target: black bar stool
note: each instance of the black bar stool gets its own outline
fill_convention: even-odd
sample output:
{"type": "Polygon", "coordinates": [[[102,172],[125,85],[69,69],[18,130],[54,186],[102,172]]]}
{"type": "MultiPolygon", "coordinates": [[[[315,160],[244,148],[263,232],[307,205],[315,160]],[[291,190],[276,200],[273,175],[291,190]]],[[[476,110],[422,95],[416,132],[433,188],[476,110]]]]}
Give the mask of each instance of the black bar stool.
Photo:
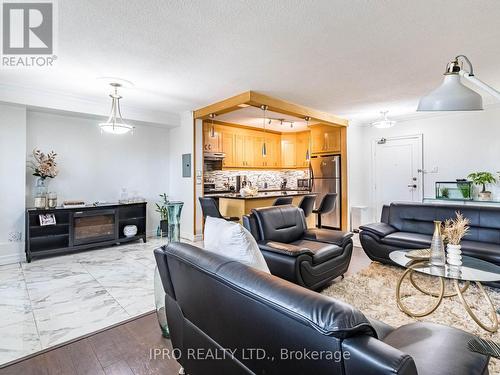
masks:
{"type": "Polygon", "coordinates": [[[318,215],[317,226],[318,228],[322,228],[321,217],[321,215],[325,214],[331,211],[335,208],[336,204],[337,193],[327,193],[323,198],[318,209],[312,211],[314,213],[318,215]]]}
{"type": "Polygon", "coordinates": [[[288,205],[292,204],[293,198],[291,197],[279,197],[274,201],[273,206],[288,205]]]}
{"type": "Polygon", "coordinates": [[[202,209],[203,217],[205,218],[208,216],[217,218],[221,218],[230,221],[238,221],[241,219],[237,217],[226,217],[222,216],[214,199],[210,197],[199,197],[199,201],[202,209]]]}
{"type": "Polygon", "coordinates": [[[301,208],[304,212],[304,214],[306,218],[312,214],[316,198],[316,196],[314,195],[305,195],[302,199],[299,204],[299,208],[301,208]]]}

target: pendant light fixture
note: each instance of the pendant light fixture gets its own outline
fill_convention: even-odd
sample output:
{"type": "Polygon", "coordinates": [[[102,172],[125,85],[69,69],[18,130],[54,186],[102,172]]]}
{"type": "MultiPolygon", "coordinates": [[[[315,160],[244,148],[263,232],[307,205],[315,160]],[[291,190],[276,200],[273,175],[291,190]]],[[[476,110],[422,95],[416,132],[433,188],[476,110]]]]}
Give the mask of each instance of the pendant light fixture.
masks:
{"type": "Polygon", "coordinates": [[[443,83],[439,87],[420,99],[417,111],[474,111],[483,109],[482,96],[474,90],[462,84],[462,79],[472,84],[483,91],[490,94],[498,100],[500,100],[500,92],[482,81],[475,77],[473,67],[469,59],[464,55],[459,55],[447,64],[443,83]],[[467,65],[468,71],[463,68],[463,61],[467,65]]]}
{"type": "Polygon", "coordinates": [[[393,127],[396,123],[396,121],[389,120],[387,116],[388,111],[381,111],[382,119],[378,121],[372,123],[373,126],[380,129],[389,128],[393,127]]]}
{"type": "Polygon", "coordinates": [[[123,86],[119,83],[113,82],[109,84],[113,88],[113,92],[109,95],[112,99],[111,113],[106,122],[98,123],[102,133],[103,132],[120,135],[133,131],[134,127],[132,125],[126,124],[122,117],[120,106],[120,100],[123,97],[118,94],[118,88],[123,86]]]}
{"type": "Polygon", "coordinates": [[[215,132],[214,119],[216,115],[215,113],[210,113],[209,116],[211,120],[211,127],[209,133],[209,135],[211,138],[215,138],[215,132]]]}
{"type": "Polygon", "coordinates": [[[267,156],[267,151],[265,134],[266,130],[266,112],[268,108],[268,106],[266,105],[261,105],[261,108],[263,112],[263,123],[264,139],[261,152],[262,152],[262,156],[265,157],[267,156]]]}
{"type": "MultiPolygon", "coordinates": [[[[306,161],[310,162],[310,150],[309,152],[310,146],[310,141],[308,143],[308,147],[306,151],[306,161]]],[[[307,116],[304,118],[306,122],[306,127],[309,128],[309,124],[310,118],[311,117],[307,116]]],[[[310,136],[309,135],[309,140],[310,140],[310,136]]]]}

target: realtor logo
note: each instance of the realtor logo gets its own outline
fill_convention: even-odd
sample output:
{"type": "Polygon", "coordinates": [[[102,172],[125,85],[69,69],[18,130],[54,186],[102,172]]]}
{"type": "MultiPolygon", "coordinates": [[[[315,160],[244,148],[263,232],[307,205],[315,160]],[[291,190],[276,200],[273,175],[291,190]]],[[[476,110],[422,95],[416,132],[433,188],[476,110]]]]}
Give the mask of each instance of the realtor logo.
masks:
{"type": "Polygon", "coordinates": [[[53,1],[27,2],[20,2],[4,0],[2,4],[2,66],[6,67],[19,66],[23,67],[34,66],[52,66],[55,58],[54,53],[55,9],[53,1]]]}

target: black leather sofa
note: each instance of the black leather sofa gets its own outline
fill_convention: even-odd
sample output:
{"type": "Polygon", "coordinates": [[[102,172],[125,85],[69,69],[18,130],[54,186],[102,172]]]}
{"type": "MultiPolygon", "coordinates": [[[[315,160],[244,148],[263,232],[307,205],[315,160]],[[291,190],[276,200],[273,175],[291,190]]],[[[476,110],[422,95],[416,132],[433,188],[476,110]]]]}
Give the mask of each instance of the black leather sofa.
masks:
{"type": "Polygon", "coordinates": [[[489,358],[467,350],[467,342],[473,336],[454,328],[428,323],[413,323],[395,329],[381,322],[368,319],[354,307],[219,255],[185,244],[173,243],[154,252],[165,293],[166,310],[173,348],[178,351],[174,354],[188,375],[232,374],[340,374],[347,375],[374,374],[467,375],[486,374],[489,358]]]}
{"type": "Polygon", "coordinates": [[[243,224],[254,236],[272,274],[313,290],[317,290],[332,280],[344,274],[348,269],[352,253],[352,233],[322,229],[307,229],[303,209],[290,205],[254,209],[251,214],[243,217],[243,224]]]}
{"type": "MultiPolygon", "coordinates": [[[[466,217],[470,219],[470,231],[461,242],[463,254],[482,259],[500,266],[500,208],[494,207],[422,204],[406,203],[393,203],[389,206],[383,206],[381,222],[360,226],[360,241],[365,252],[372,260],[392,264],[388,254],[394,250],[426,248],[430,246],[434,228],[433,220],[444,220],[455,217],[455,212],[459,211],[466,217]]],[[[494,286],[500,286],[498,282],[494,286]]]]}

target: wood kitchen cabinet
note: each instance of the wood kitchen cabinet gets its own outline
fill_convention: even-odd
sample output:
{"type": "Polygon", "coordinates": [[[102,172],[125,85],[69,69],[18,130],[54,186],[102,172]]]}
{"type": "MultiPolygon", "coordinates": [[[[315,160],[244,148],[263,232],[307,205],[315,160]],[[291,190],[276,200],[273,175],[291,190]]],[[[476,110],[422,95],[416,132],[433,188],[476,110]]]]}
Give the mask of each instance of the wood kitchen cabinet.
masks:
{"type": "MultiPolygon", "coordinates": [[[[253,163],[252,167],[265,167],[265,164],[267,160],[267,155],[265,158],[262,154],[262,149],[265,138],[264,136],[255,136],[254,138],[253,136],[254,154],[253,163]]],[[[266,143],[266,149],[268,149],[268,145],[266,143]]]]}
{"type": "Polygon", "coordinates": [[[304,132],[296,133],[296,167],[309,167],[309,160],[307,160],[307,156],[309,152],[310,140],[310,131],[304,132]]]}
{"type": "Polygon", "coordinates": [[[339,127],[330,126],[326,125],[315,125],[311,127],[311,150],[313,154],[324,153],[340,153],[341,145],[341,131],[339,127]]]}
{"type": "Polygon", "coordinates": [[[280,154],[281,156],[280,147],[280,135],[276,134],[267,133],[261,137],[256,137],[255,158],[255,167],[279,168],[281,165],[280,154]],[[264,140],[266,144],[266,156],[262,156],[262,147],[264,140]]]}
{"type": "Polygon", "coordinates": [[[234,148],[234,133],[227,128],[221,127],[222,129],[221,133],[222,137],[222,152],[226,155],[223,161],[223,167],[238,167],[235,161],[234,148]]]}
{"type": "Polygon", "coordinates": [[[239,167],[243,168],[248,167],[254,167],[254,154],[255,156],[254,147],[254,136],[245,134],[244,132],[239,132],[234,135],[234,150],[233,155],[235,167],[239,167]]]}
{"type": "Polygon", "coordinates": [[[204,142],[203,149],[204,152],[222,152],[222,145],[221,126],[213,125],[215,130],[213,136],[211,136],[210,131],[213,124],[205,122],[203,125],[203,130],[204,134],[203,138],[204,142]]]}
{"type": "Polygon", "coordinates": [[[265,167],[280,168],[281,166],[281,135],[275,134],[269,134],[266,138],[267,154],[268,152],[267,160],[265,163],[265,167]]]}
{"type": "Polygon", "coordinates": [[[281,139],[281,166],[285,168],[294,168],[297,166],[296,159],[296,133],[285,133],[287,134],[282,134],[281,139]]]}
{"type": "Polygon", "coordinates": [[[214,136],[210,137],[210,132],[212,124],[206,121],[203,128],[204,133],[203,136],[204,152],[222,152],[226,154],[223,163],[223,168],[253,168],[268,169],[291,168],[307,168],[310,163],[306,160],[306,156],[310,143],[310,131],[295,133],[281,133],[251,129],[229,125],[224,125],[220,123],[214,125],[215,129],[214,136]],[[267,156],[262,156],[262,148],[264,141],[266,145],[267,156]]]}

